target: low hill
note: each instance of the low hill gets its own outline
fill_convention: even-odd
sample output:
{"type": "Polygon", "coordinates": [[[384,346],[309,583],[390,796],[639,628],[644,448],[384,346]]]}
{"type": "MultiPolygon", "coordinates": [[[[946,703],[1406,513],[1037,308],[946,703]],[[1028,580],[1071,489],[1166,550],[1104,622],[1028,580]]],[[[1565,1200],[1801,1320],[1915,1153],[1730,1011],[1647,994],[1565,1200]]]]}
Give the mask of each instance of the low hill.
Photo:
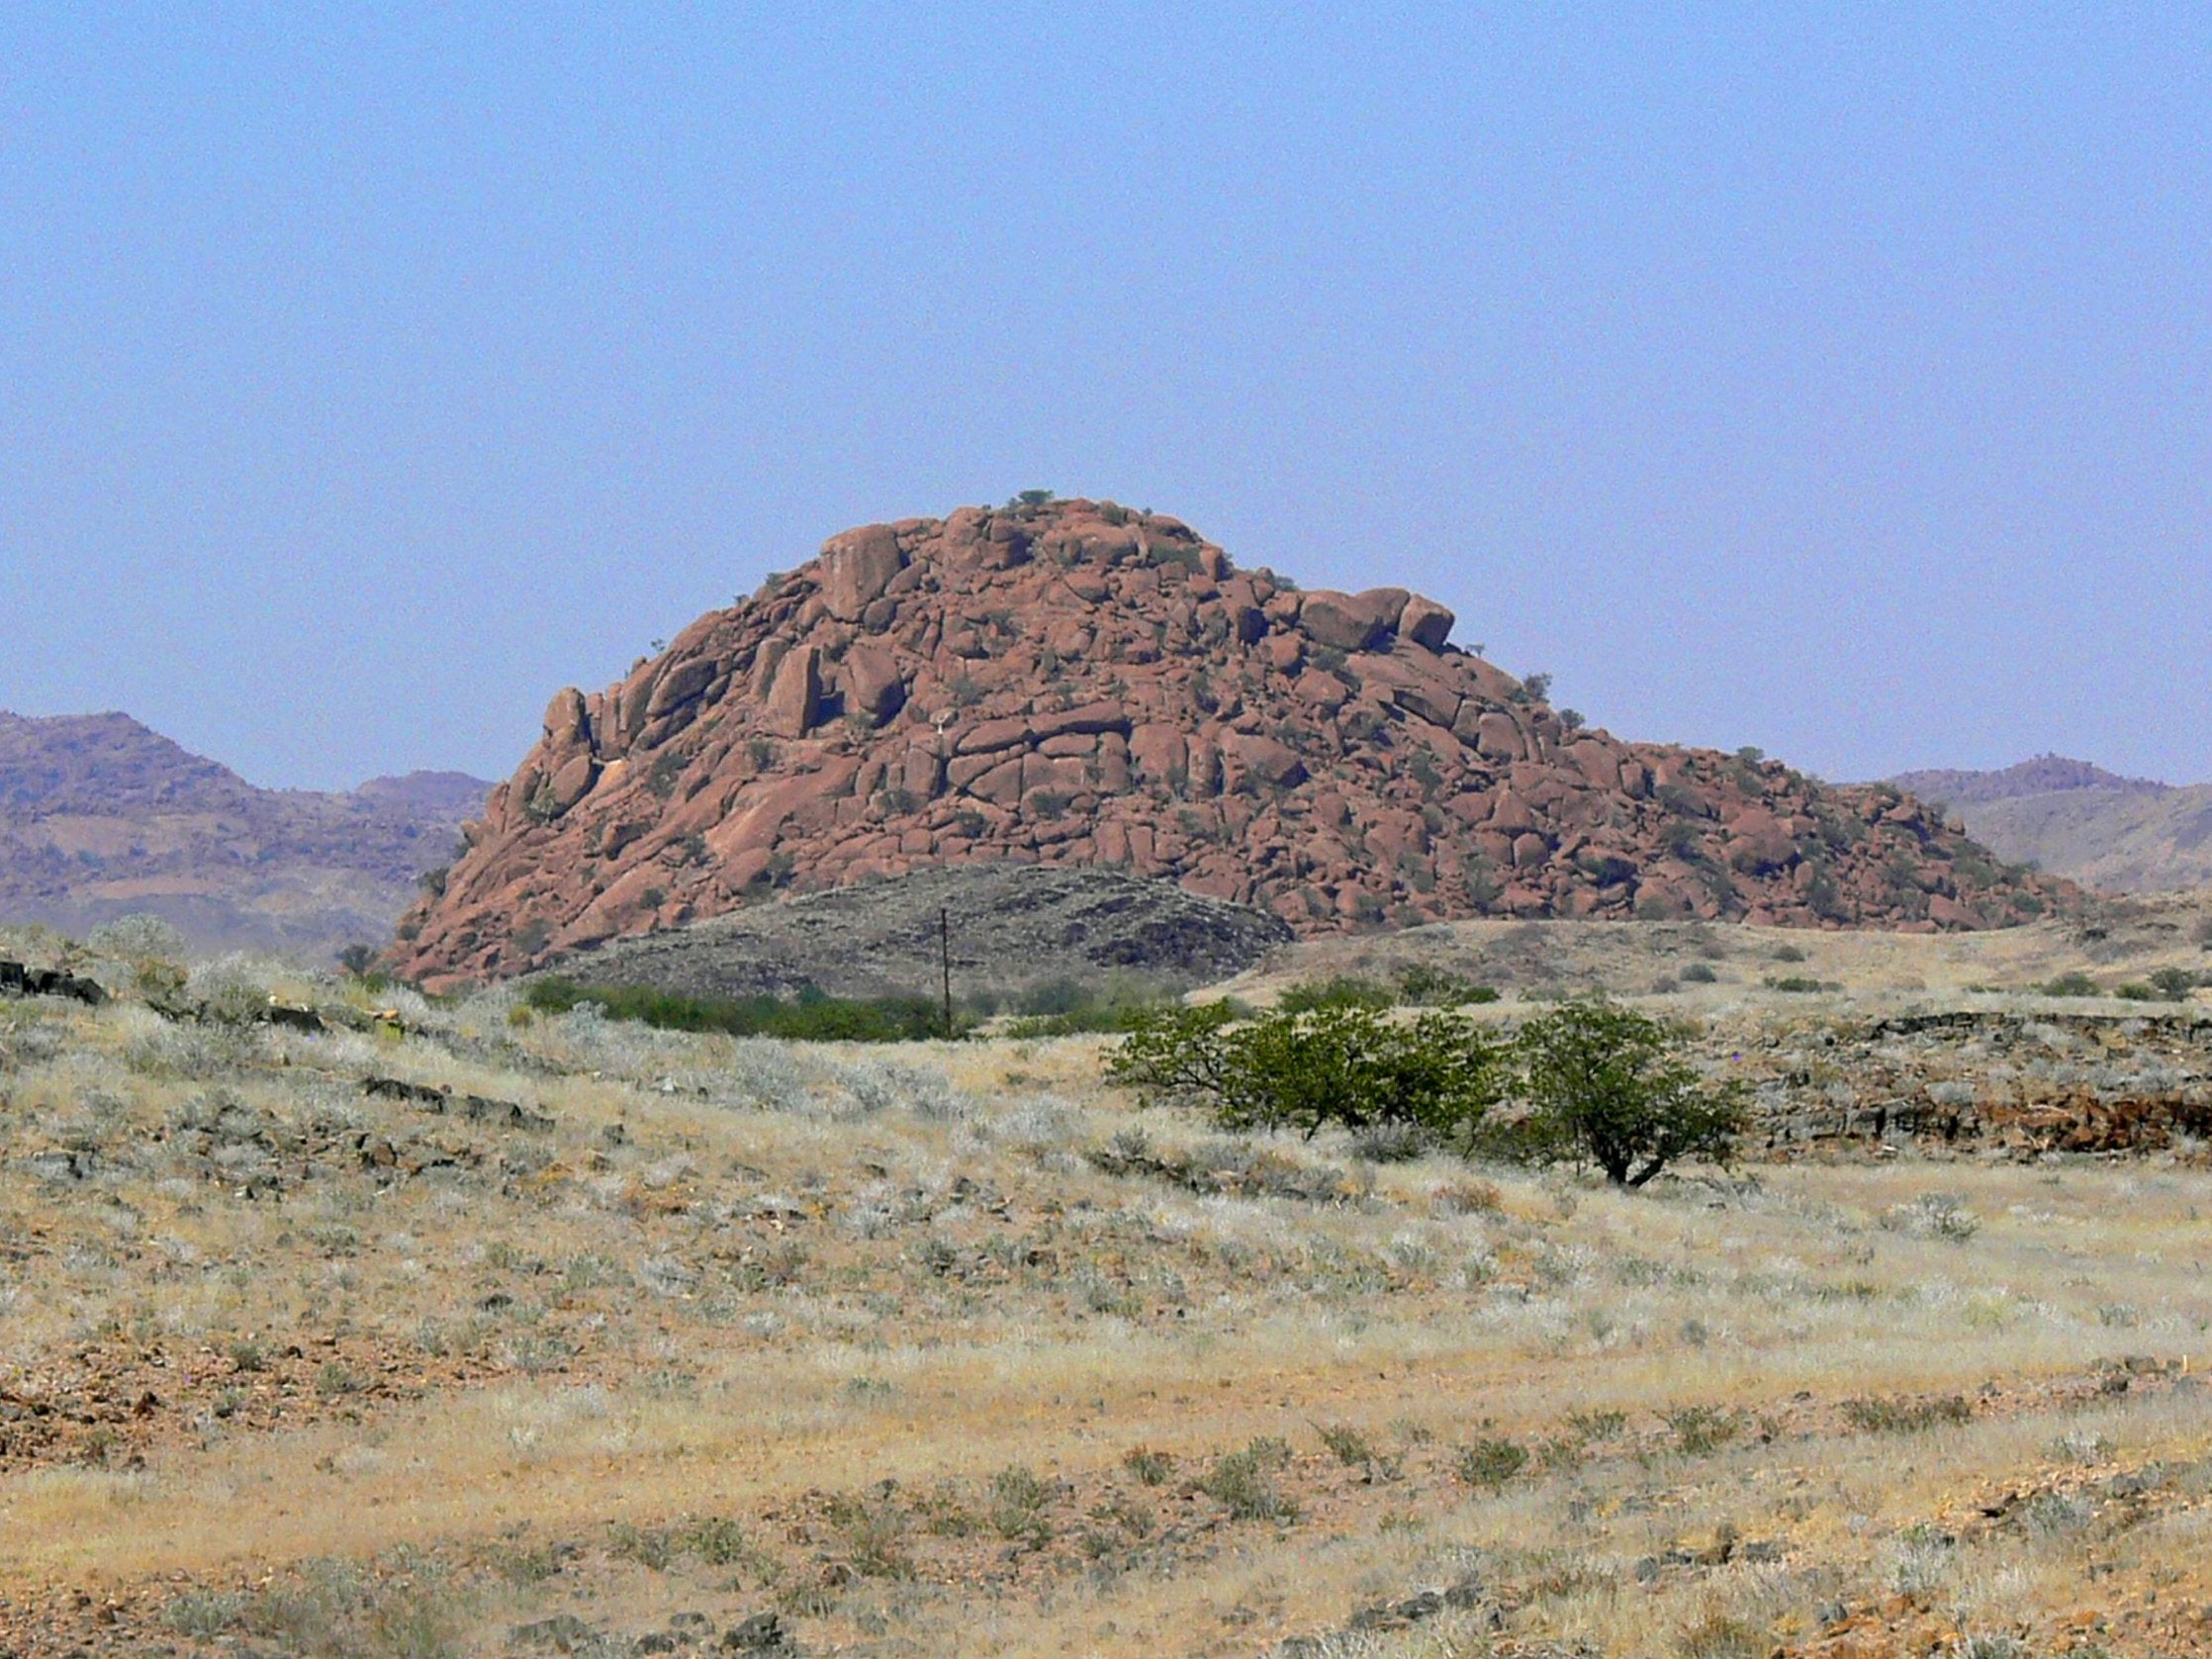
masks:
{"type": "Polygon", "coordinates": [[[416,894],[415,877],[449,857],[462,822],[482,808],[489,784],[454,773],[425,773],[372,781],[351,793],[262,789],[120,713],[34,718],[0,712],[0,921],[44,924],[77,935],[125,914],[154,913],[177,925],[196,952],[253,948],[322,961],[346,943],[387,939],[395,919],[416,894]]]}
{"type": "Polygon", "coordinates": [[[1959,814],[1969,832],[2003,859],[2029,864],[2091,887],[2112,891],[2157,891],[2212,886],[2212,784],[2184,787],[2117,775],[2087,763],[2048,755],[1994,772],[1949,771],[1902,774],[1889,782],[1925,799],[1946,804],[1959,814]]]}
{"type": "Polygon", "coordinates": [[[758,904],[719,918],[582,951],[554,964],[553,971],[595,985],[643,985],[699,997],[783,996],[812,988],[835,996],[863,997],[933,991],[941,979],[941,915],[956,994],[1007,993],[1060,980],[1098,986],[1125,971],[1155,987],[1185,989],[1237,974],[1294,936],[1279,917],[1109,870],[1004,864],[952,867],[758,904]]]}
{"type": "Polygon", "coordinates": [[[2047,753],[1999,770],[1924,770],[1898,774],[1888,780],[1895,786],[1928,801],[1959,807],[2064,792],[2090,791],[2105,795],[2155,796],[2169,792],[2172,786],[2156,781],[2125,777],[2084,761],[2047,753]]]}
{"type": "Polygon", "coordinates": [[[1542,691],[1450,644],[1452,612],[1401,588],[1310,593],[1262,568],[1244,572],[1182,521],[1106,503],[1031,501],[855,529],[732,608],[710,612],[605,691],[559,691],[522,769],[498,789],[442,887],[401,923],[396,966],[434,983],[520,972],[562,952],[729,912],[772,894],[982,860],[1116,868],[1273,912],[1304,934],[1484,915],[1730,918],[1791,925],[1970,928],[2023,921],[2063,894],[2061,884],[2002,867],[1933,812],[1887,786],[1832,787],[1760,757],[1620,741],[1548,704],[1542,691]]]}

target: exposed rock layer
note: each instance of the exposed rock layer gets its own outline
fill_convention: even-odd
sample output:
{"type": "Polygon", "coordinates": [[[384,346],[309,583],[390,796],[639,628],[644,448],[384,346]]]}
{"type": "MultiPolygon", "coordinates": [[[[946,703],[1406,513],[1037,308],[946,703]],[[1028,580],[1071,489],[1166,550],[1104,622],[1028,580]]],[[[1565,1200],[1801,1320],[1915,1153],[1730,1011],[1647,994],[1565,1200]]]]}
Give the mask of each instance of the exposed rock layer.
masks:
{"type": "Polygon", "coordinates": [[[1977,927],[2022,920],[2056,895],[2056,883],[2000,868],[1938,815],[1886,787],[1829,788],[1771,761],[1622,741],[1565,718],[1513,677],[1449,644],[1451,612],[1401,589],[1307,594],[1264,570],[1244,572],[1178,520],[1082,500],[867,526],[833,537],[816,560],[729,609],[710,612],[605,691],[556,695],[535,750],[493,797],[441,892],[402,922],[399,968],[436,982],[521,971],[562,951],[723,913],[784,886],[820,887],[976,859],[1109,866],[1273,911],[1302,933],[1485,914],[1736,917],[1808,926],[1977,927]]]}

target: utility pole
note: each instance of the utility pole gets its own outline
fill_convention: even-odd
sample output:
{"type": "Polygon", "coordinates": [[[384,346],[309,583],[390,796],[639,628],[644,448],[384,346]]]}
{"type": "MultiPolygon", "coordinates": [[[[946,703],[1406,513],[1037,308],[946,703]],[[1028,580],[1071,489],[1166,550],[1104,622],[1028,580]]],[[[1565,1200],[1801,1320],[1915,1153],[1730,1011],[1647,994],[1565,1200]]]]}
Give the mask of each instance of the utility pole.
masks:
{"type": "Polygon", "coordinates": [[[955,1036],[950,967],[949,936],[949,907],[940,906],[940,938],[943,1013],[945,1036],[949,1041],[955,1036]]]}

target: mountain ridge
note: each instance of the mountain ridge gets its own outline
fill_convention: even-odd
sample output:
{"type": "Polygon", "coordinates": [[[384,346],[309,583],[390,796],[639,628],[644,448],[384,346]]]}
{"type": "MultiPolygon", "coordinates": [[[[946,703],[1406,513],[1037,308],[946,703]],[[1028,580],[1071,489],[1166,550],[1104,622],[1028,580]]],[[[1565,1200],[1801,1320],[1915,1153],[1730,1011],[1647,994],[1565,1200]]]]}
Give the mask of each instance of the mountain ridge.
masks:
{"type": "Polygon", "coordinates": [[[491,785],[454,772],[372,779],[352,792],[262,788],[122,712],[32,717],[0,710],[0,918],[80,934],[121,915],[149,912],[173,922],[196,952],[250,949],[323,959],[345,944],[383,940],[415,892],[415,876],[443,860],[491,785]]]}
{"type": "Polygon", "coordinates": [[[1930,802],[1959,807],[2037,795],[2083,790],[2101,790],[2126,794],[2158,795],[2171,791],[2176,786],[2162,782],[2119,775],[2091,763],[2048,752],[1997,770],[1930,769],[1894,774],[1886,782],[1930,802]]]}
{"type": "Polygon", "coordinates": [[[2181,785],[2120,776],[2087,762],[2046,754],[1997,771],[1925,771],[1895,775],[1889,783],[1946,805],[1973,835],[2003,859],[2034,865],[2082,885],[2115,892],[2171,891],[2212,886],[2212,784],[2181,785]]]}

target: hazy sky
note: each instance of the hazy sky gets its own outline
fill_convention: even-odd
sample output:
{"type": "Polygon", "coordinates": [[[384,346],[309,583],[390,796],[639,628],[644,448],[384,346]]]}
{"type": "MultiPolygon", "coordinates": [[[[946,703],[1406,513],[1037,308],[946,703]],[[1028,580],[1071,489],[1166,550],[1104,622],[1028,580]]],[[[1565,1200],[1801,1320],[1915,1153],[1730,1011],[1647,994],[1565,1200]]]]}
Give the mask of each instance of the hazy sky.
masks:
{"type": "Polygon", "coordinates": [[[263,783],[336,784],[418,765],[510,771],[559,685],[605,685],[650,645],[849,526],[1046,487],[1155,507],[1311,586],[1406,585],[1436,595],[1507,669],[1553,671],[1556,697],[1625,736],[1763,748],[1832,778],[2063,751],[2184,782],[2212,777],[2212,7],[970,5],[45,7],[0,8],[0,705],[33,714],[120,707],[263,783]]]}

